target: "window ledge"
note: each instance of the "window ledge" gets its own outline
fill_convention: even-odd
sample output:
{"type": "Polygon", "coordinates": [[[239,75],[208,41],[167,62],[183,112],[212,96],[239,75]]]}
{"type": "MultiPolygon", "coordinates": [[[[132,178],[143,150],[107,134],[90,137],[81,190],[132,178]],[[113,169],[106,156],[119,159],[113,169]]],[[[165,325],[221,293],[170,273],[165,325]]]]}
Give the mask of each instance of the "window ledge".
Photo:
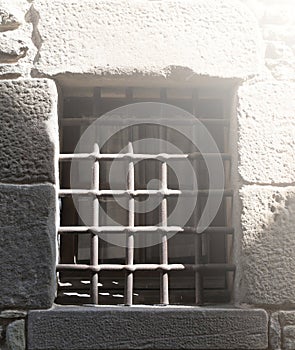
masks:
{"type": "Polygon", "coordinates": [[[268,319],[266,312],[261,309],[242,309],[230,307],[186,307],[170,306],[166,307],[149,306],[135,306],[131,307],[117,306],[64,307],[59,306],[49,310],[40,310],[30,311],[28,315],[28,350],[54,349],[77,350],[86,349],[203,349],[265,349],[268,345],[267,337],[268,319]]]}

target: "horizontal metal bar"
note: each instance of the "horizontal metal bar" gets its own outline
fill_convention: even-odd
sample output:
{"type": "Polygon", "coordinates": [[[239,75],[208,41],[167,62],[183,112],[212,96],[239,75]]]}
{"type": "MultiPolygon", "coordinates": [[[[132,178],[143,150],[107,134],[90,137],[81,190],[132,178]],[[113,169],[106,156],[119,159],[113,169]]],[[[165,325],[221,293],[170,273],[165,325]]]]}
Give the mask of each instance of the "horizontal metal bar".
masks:
{"type": "MultiPolygon", "coordinates": [[[[191,118],[187,119],[183,118],[182,119],[164,118],[157,118],[157,122],[164,123],[168,125],[183,125],[181,126],[190,125],[195,125],[198,121],[204,124],[209,125],[214,125],[227,126],[231,123],[229,119],[219,118],[199,118],[191,118]]],[[[142,123],[153,124],[154,122],[153,118],[147,119],[149,118],[141,119],[132,118],[114,119],[112,116],[108,119],[100,119],[97,125],[126,125],[128,126],[134,124],[138,119],[142,123]]],[[[64,118],[60,119],[59,123],[65,126],[69,126],[85,124],[90,124],[94,122],[100,118],[92,117],[84,117],[80,118],[78,117],[76,118],[64,118]]]]}
{"type": "Polygon", "coordinates": [[[236,267],[232,264],[176,264],[136,264],[132,265],[114,264],[101,264],[96,266],[84,264],[57,264],[57,271],[64,271],[68,270],[81,271],[81,270],[86,271],[98,272],[103,271],[156,271],[173,271],[188,270],[205,272],[210,271],[235,271],[236,267]]]}
{"type": "Polygon", "coordinates": [[[126,153],[104,154],[87,153],[65,154],[59,154],[59,161],[70,161],[74,159],[83,160],[93,160],[91,161],[100,160],[126,160],[130,161],[135,160],[151,160],[166,161],[172,160],[177,161],[175,160],[196,159],[200,159],[215,158],[220,157],[224,160],[231,160],[232,156],[228,153],[207,153],[194,152],[186,154],[169,154],[165,153],[155,154],[138,154],[126,153]]]}
{"type": "Polygon", "coordinates": [[[221,194],[225,197],[233,196],[234,191],[231,189],[214,189],[208,190],[210,189],[192,190],[174,190],[170,189],[164,190],[137,190],[133,191],[127,190],[108,190],[74,189],[59,189],[59,196],[61,197],[74,195],[87,196],[95,196],[99,197],[114,196],[118,196],[135,197],[144,195],[159,196],[165,197],[170,196],[196,196],[198,195],[203,196],[207,196],[210,194],[221,194]]]}
{"type": "Polygon", "coordinates": [[[124,226],[102,226],[98,227],[82,226],[61,226],[58,230],[59,234],[68,233],[76,233],[80,234],[95,233],[107,233],[114,234],[119,232],[122,233],[142,233],[140,232],[149,233],[153,233],[158,232],[169,233],[178,232],[176,233],[203,234],[234,234],[234,227],[209,227],[202,232],[198,232],[196,228],[192,227],[168,226],[136,226],[132,227],[124,226]]]}

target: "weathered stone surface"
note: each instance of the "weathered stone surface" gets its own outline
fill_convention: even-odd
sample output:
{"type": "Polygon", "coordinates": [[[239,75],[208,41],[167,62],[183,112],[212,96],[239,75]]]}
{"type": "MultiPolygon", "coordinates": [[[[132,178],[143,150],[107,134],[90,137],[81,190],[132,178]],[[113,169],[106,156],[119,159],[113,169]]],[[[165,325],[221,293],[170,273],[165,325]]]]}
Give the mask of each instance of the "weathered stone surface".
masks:
{"type": "Polygon", "coordinates": [[[260,24],[261,32],[265,40],[266,50],[266,58],[265,63],[272,75],[276,80],[295,81],[295,52],[294,48],[295,40],[295,19],[293,14],[294,10],[294,4],[292,0],[240,0],[243,2],[250,8],[260,24]]]}
{"type": "Polygon", "coordinates": [[[238,93],[239,97],[238,130],[239,135],[238,146],[238,150],[240,159],[239,172],[243,180],[253,183],[295,183],[295,83],[264,82],[266,83],[247,84],[241,87],[238,93]]]}
{"type": "Polygon", "coordinates": [[[280,314],[280,320],[281,324],[285,326],[286,325],[294,325],[295,327],[295,311],[280,311],[279,316],[280,314]]]}
{"type": "Polygon", "coordinates": [[[184,307],[131,307],[70,308],[58,308],[44,312],[40,311],[29,312],[28,319],[28,350],[71,349],[137,349],[141,348],[148,349],[211,349],[215,348],[238,349],[265,349],[267,345],[267,314],[262,310],[219,309],[184,307]]]}
{"type": "Polygon", "coordinates": [[[271,350],[295,350],[295,310],[283,310],[271,314],[270,318],[269,337],[269,345],[271,350]]]}
{"type": "Polygon", "coordinates": [[[18,308],[22,309],[39,308],[46,308],[51,307],[55,293],[55,237],[56,235],[55,224],[56,199],[54,186],[49,185],[32,185],[28,186],[8,185],[0,185],[0,277],[0,309],[18,308]]]}
{"type": "Polygon", "coordinates": [[[19,27],[20,23],[18,19],[12,14],[3,8],[0,8],[0,32],[8,31],[9,30],[13,30],[19,27]]]}
{"type": "Polygon", "coordinates": [[[8,349],[9,350],[25,350],[26,345],[25,336],[25,321],[23,320],[18,320],[13,322],[7,326],[6,335],[6,341],[8,349]]]}
{"type": "Polygon", "coordinates": [[[19,67],[17,64],[12,65],[6,64],[7,65],[4,64],[0,65],[0,80],[15,79],[21,77],[23,72],[21,68],[20,70],[19,67]]]}
{"type": "Polygon", "coordinates": [[[295,325],[293,326],[287,326],[283,328],[283,349],[286,350],[295,350],[295,325]]]}
{"type": "Polygon", "coordinates": [[[22,318],[26,317],[27,313],[26,311],[14,310],[4,310],[0,312],[0,319],[7,319],[22,318]]]}
{"type": "Polygon", "coordinates": [[[43,42],[39,51],[40,55],[36,61],[36,69],[41,73],[52,75],[65,72],[76,73],[118,74],[149,74],[163,76],[169,75],[174,67],[185,67],[182,79],[189,81],[197,74],[216,76],[241,78],[257,73],[263,64],[263,54],[261,36],[256,21],[246,7],[236,1],[221,0],[179,1],[104,1],[77,1],[66,2],[62,0],[48,2],[37,0],[33,5],[40,19],[37,30],[43,42]]]}
{"type": "Polygon", "coordinates": [[[238,268],[239,281],[237,281],[239,288],[239,293],[238,298],[240,302],[259,305],[294,305],[295,301],[295,258],[294,254],[295,248],[295,187],[278,187],[249,185],[242,188],[240,192],[242,204],[241,226],[242,228],[242,245],[237,264],[238,268]]]}
{"type": "Polygon", "coordinates": [[[275,350],[279,350],[281,347],[281,327],[279,317],[279,312],[276,312],[271,314],[269,325],[269,344],[271,349],[275,350]]]}
{"type": "Polygon", "coordinates": [[[28,48],[25,43],[22,40],[18,39],[14,39],[10,37],[6,37],[4,33],[1,37],[0,44],[0,62],[1,64],[12,63],[16,63],[17,61],[25,56],[28,50],[28,48]]]}
{"type": "Polygon", "coordinates": [[[52,81],[44,79],[36,80],[0,81],[0,149],[0,182],[5,183],[22,183],[55,182],[55,171],[57,160],[58,134],[57,111],[57,94],[55,85],[52,81]]]}
{"type": "MultiPolygon", "coordinates": [[[[15,43],[14,47],[18,48],[19,45],[18,40],[24,42],[26,49],[27,47],[26,55],[18,60],[18,63],[14,63],[6,64],[5,69],[5,73],[1,72],[3,68],[1,65],[0,68],[0,79],[14,79],[18,77],[28,78],[32,77],[30,73],[33,65],[34,59],[37,53],[37,49],[32,41],[32,24],[25,21],[25,16],[29,9],[31,5],[30,1],[24,0],[1,0],[0,8],[8,14],[14,16],[21,25],[18,26],[16,30],[8,30],[1,34],[1,38],[7,38],[8,43],[15,43]],[[9,65],[11,69],[7,69],[10,68],[6,65],[9,65]],[[17,64],[17,67],[14,66],[17,64]]],[[[16,58],[10,58],[10,62],[16,58]]],[[[13,47],[9,46],[7,47],[11,49],[13,47]]]]}

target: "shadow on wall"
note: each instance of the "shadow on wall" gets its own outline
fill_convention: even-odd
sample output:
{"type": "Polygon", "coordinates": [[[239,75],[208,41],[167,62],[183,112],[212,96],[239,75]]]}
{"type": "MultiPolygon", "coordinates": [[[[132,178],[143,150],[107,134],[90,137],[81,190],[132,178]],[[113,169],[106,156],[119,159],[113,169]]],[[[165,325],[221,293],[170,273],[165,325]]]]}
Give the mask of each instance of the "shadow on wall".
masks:
{"type": "Polygon", "coordinates": [[[56,122],[52,121],[52,90],[50,92],[48,80],[37,80],[10,81],[0,82],[0,113],[1,119],[0,138],[1,142],[0,153],[0,182],[14,184],[27,184],[47,182],[55,183],[54,162],[54,150],[55,146],[52,137],[54,137],[53,130],[58,138],[56,122]]]}
{"type": "Polygon", "coordinates": [[[53,184],[55,180],[55,150],[58,140],[56,108],[56,90],[53,82],[44,79],[28,80],[0,81],[0,230],[0,309],[21,309],[50,308],[54,298],[56,287],[55,275],[56,205],[56,192],[53,184]]]}
{"type": "Polygon", "coordinates": [[[295,187],[253,186],[248,185],[241,189],[241,196],[243,204],[242,217],[242,234],[241,259],[240,302],[262,306],[266,308],[274,307],[291,308],[295,306],[295,191],[295,187]]]}

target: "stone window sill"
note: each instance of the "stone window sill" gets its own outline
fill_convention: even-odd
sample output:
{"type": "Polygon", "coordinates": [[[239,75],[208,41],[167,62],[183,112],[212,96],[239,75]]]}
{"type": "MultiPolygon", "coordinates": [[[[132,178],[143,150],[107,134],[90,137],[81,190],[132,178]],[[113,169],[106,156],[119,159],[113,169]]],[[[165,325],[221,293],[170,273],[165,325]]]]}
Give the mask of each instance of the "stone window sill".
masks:
{"type": "Polygon", "coordinates": [[[229,307],[196,307],[170,306],[166,307],[148,306],[135,306],[131,307],[117,306],[62,307],[57,306],[49,310],[38,310],[30,311],[28,315],[28,325],[27,330],[28,350],[43,350],[57,349],[61,350],[116,349],[266,349],[268,345],[267,333],[268,327],[268,318],[266,312],[261,309],[244,309],[229,307]]]}

